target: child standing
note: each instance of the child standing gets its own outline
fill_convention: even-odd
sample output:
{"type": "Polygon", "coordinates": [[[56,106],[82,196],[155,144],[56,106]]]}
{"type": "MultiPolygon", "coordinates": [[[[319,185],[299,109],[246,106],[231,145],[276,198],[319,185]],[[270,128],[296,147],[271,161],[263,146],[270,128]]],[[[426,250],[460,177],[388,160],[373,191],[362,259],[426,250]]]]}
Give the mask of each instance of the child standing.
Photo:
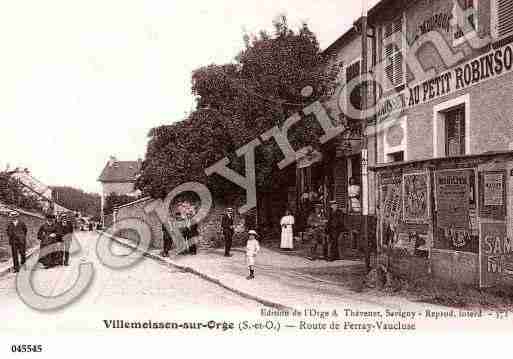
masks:
{"type": "Polygon", "coordinates": [[[246,278],[249,280],[254,279],[254,270],[255,260],[256,256],[260,250],[260,246],[258,240],[258,235],[255,230],[251,230],[247,233],[249,234],[249,238],[247,242],[246,250],[247,262],[249,270],[249,276],[246,278]]]}

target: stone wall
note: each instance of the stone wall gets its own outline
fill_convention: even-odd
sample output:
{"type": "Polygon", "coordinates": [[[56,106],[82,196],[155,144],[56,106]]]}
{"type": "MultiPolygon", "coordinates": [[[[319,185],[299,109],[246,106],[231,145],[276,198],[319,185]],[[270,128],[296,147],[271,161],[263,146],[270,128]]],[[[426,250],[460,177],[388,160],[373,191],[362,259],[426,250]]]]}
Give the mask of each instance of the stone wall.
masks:
{"type": "MultiPolygon", "coordinates": [[[[136,239],[134,231],[125,230],[117,232],[123,221],[131,218],[135,218],[143,221],[150,226],[152,233],[151,247],[156,248],[163,248],[163,232],[162,225],[156,214],[148,214],[143,210],[146,206],[151,205],[154,200],[147,198],[126,205],[118,208],[115,218],[115,224],[113,228],[110,232],[125,237],[136,239]]],[[[214,204],[207,218],[200,223],[199,228],[201,237],[199,245],[200,249],[218,248],[224,245],[221,227],[221,219],[223,214],[228,206],[220,204],[214,204]]],[[[243,225],[245,221],[243,217],[236,215],[236,224],[240,233],[236,233],[234,237],[234,246],[240,246],[245,245],[246,236],[243,225]]]]}

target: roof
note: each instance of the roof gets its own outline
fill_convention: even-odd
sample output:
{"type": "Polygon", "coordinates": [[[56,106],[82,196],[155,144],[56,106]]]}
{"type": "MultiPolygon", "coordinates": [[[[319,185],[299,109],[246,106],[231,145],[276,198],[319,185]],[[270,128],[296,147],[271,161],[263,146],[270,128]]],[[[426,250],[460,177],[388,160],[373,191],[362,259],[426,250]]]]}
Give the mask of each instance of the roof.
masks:
{"type": "Polygon", "coordinates": [[[106,165],[101,174],[98,181],[106,183],[118,183],[135,182],[135,181],[141,170],[141,161],[117,161],[111,162],[109,161],[106,165]]]}
{"type": "Polygon", "coordinates": [[[323,54],[328,56],[333,52],[342,47],[351,41],[357,36],[359,36],[353,25],[349,30],[345,32],[336,40],[331,44],[324,50],[323,49],[323,54]]]}

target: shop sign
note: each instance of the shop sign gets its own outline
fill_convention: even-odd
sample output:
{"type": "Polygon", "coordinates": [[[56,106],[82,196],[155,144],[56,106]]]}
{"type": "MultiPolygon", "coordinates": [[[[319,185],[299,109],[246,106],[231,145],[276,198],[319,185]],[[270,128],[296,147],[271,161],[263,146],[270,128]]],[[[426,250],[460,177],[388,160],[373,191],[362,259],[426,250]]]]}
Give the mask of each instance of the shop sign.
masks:
{"type": "Polygon", "coordinates": [[[481,285],[486,287],[501,283],[513,283],[513,239],[506,236],[506,223],[483,223],[481,226],[480,271],[481,277],[481,285]]]}
{"type": "Polygon", "coordinates": [[[429,223],[430,219],[430,187],[429,172],[421,172],[419,173],[403,174],[403,182],[404,186],[403,195],[403,220],[408,223],[429,223]]]}
{"type": "Polygon", "coordinates": [[[378,121],[382,121],[388,118],[392,113],[399,112],[430,102],[444,96],[469,88],[486,81],[494,79],[513,70],[513,44],[509,44],[501,48],[494,50],[425,81],[409,86],[404,90],[380,101],[377,106],[377,117],[378,121]]]}

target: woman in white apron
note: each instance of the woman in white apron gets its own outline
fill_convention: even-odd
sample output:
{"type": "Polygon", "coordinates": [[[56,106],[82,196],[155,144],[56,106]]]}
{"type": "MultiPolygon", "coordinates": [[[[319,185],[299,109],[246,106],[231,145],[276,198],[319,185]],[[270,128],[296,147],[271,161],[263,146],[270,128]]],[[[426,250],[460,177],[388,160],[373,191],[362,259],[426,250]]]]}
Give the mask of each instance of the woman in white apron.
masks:
{"type": "Polygon", "coordinates": [[[290,210],[287,210],[285,216],[281,220],[280,224],[282,229],[281,236],[281,250],[293,250],[293,226],[295,222],[294,216],[292,215],[290,210]]]}

